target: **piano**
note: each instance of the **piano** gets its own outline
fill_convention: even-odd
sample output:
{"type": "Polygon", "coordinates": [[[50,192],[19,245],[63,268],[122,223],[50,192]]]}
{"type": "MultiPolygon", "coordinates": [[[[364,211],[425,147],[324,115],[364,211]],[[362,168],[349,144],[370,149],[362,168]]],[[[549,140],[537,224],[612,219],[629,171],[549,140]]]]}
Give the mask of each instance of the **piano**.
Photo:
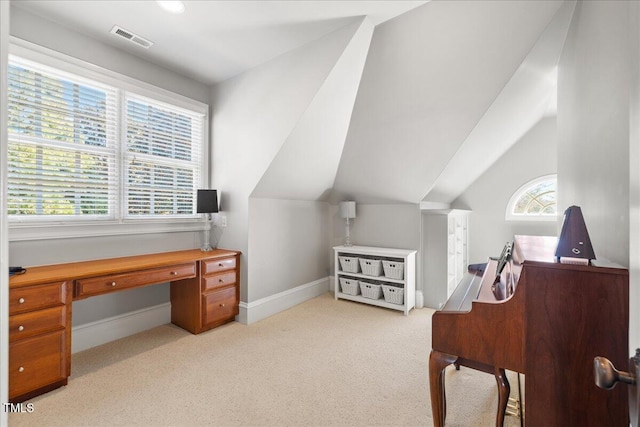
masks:
{"type": "MultiPolygon", "coordinates": [[[[429,362],[430,389],[434,426],[445,426],[447,399],[445,389],[444,372],[448,365],[465,366],[495,375],[498,386],[499,402],[495,425],[502,426],[510,389],[504,370],[523,374],[525,387],[523,410],[525,425],[534,427],[599,426],[629,426],[627,392],[623,386],[606,392],[594,384],[593,358],[602,354],[612,355],[614,365],[623,366],[627,363],[629,316],[629,285],[628,270],[612,264],[583,265],[557,263],[553,254],[558,240],[554,237],[516,236],[512,247],[512,261],[497,275],[499,260],[489,259],[483,271],[471,271],[465,276],[442,309],[434,313],[432,320],[432,349],[429,362]]],[[[455,400],[455,396],[449,396],[449,405],[464,404],[455,400]]]]}

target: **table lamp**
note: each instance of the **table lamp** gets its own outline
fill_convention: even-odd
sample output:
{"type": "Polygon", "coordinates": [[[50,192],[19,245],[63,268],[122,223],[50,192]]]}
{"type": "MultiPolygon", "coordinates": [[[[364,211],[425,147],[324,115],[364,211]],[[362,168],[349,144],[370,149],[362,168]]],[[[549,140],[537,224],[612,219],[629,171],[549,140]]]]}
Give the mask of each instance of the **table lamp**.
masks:
{"type": "Polygon", "coordinates": [[[217,190],[203,189],[197,189],[197,213],[205,213],[205,223],[203,244],[200,251],[210,251],[213,249],[210,244],[211,214],[219,212],[217,194],[217,190]]]}
{"type": "Polygon", "coordinates": [[[350,219],[355,218],[356,216],[356,201],[344,201],[339,203],[339,209],[340,217],[346,219],[346,236],[344,246],[352,246],[352,243],[350,241],[350,219]]]}

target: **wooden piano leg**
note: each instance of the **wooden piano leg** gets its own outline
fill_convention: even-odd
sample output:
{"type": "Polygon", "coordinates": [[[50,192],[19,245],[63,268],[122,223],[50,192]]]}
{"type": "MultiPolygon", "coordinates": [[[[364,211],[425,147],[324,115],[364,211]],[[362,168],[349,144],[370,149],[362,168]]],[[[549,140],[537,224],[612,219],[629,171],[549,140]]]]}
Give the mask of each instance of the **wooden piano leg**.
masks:
{"type": "Polygon", "coordinates": [[[510,386],[506,374],[505,369],[495,367],[495,376],[498,386],[499,400],[496,421],[496,426],[501,427],[503,426],[506,410],[510,393],[510,386]]]}
{"type": "Polygon", "coordinates": [[[429,369],[429,373],[430,391],[432,411],[433,415],[434,427],[444,427],[446,414],[446,403],[444,379],[444,371],[447,366],[454,363],[458,358],[452,355],[433,350],[430,352],[429,369]]]}

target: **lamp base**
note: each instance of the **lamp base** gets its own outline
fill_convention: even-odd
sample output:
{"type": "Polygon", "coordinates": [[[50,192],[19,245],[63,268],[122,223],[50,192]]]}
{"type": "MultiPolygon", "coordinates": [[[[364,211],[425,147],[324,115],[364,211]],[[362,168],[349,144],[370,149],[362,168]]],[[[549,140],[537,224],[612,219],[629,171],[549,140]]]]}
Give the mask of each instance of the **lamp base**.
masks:
{"type": "Polygon", "coordinates": [[[346,247],[350,247],[353,246],[350,240],[350,226],[349,219],[347,216],[346,221],[345,236],[346,234],[344,246],[346,247]]]}
{"type": "Polygon", "coordinates": [[[214,249],[215,248],[211,246],[210,242],[210,238],[211,224],[209,219],[209,215],[208,213],[205,217],[205,226],[203,232],[203,242],[201,248],[200,248],[202,252],[206,252],[210,251],[214,249]]]}

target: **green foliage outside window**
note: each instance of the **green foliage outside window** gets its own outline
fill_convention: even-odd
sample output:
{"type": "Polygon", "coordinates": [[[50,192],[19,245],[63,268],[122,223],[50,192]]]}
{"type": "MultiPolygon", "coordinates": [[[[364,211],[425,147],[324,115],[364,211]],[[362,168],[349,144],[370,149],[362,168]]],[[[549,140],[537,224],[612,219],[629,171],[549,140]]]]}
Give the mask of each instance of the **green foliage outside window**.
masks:
{"type": "Polygon", "coordinates": [[[84,218],[101,219],[177,216],[194,217],[195,190],[200,186],[201,115],[189,113],[100,83],[95,83],[16,58],[10,61],[8,72],[8,212],[10,220],[48,217],[80,219],[84,218]],[[124,202],[121,214],[115,208],[124,202]]]}

